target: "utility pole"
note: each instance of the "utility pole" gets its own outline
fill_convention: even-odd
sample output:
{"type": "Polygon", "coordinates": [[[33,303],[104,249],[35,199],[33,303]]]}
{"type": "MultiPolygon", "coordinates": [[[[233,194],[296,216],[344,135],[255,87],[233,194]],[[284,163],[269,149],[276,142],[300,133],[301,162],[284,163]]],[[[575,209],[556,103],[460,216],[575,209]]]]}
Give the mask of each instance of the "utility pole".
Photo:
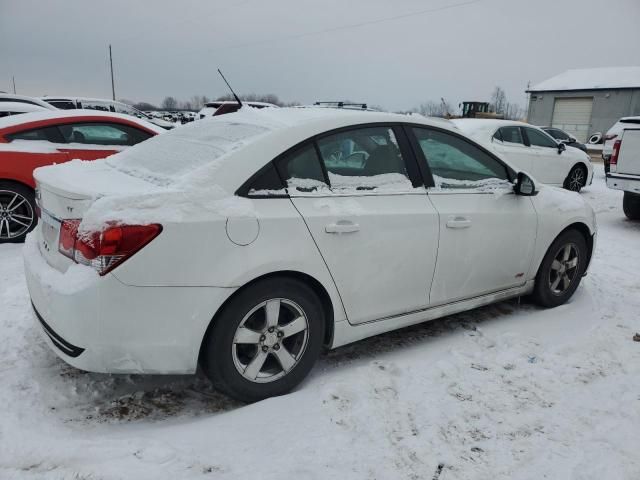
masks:
{"type": "Polygon", "coordinates": [[[16,94],[15,78],[16,77],[12,76],[13,88],[13,93],[16,94]]]}
{"type": "Polygon", "coordinates": [[[109,56],[110,64],[111,78],[112,94],[112,98],[115,102],[116,98],[115,94],[114,77],[113,69],[112,52],[112,48],[110,44],[109,46],[109,56]]]}

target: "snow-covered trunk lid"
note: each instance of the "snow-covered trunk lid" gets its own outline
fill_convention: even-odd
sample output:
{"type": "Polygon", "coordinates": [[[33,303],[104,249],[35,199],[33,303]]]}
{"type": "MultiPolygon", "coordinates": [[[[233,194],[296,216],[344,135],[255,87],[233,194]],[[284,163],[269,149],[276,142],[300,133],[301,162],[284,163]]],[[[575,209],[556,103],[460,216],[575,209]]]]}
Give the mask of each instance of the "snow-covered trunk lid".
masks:
{"type": "Polygon", "coordinates": [[[59,252],[60,231],[64,220],[81,220],[94,202],[99,198],[111,195],[124,195],[146,191],[154,188],[148,183],[110,167],[102,161],[85,162],[75,161],[69,163],[36,169],[34,173],[37,191],[37,200],[41,215],[36,234],[40,252],[50,266],[60,271],[65,271],[73,263],[71,259],[59,252]]]}
{"type": "Polygon", "coordinates": [[[632,175],[640,175],[640,129],[625,129],[623,134],[619,152],[616,173],[632,175]]]}

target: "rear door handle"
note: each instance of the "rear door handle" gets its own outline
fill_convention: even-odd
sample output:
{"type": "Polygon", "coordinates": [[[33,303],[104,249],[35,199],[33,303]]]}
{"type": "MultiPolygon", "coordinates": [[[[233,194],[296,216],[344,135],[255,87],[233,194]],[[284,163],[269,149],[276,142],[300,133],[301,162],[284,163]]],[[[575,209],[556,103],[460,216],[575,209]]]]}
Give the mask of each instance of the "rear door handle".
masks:
{"type": "Polygon", "coordinates": [[[457,217],[450,217],[446,224],[446,228],[459,229],[470,228],[472,221],[464,217],[455,216],[457,217]]]}
{"type": "Polygon", "coordinates": [[[325,226],[325,232],[331,234],[352,233],[356,232],[360,230],[359,224],[347,221],[338,221],[338,222],[331,224],[325,226]]]}

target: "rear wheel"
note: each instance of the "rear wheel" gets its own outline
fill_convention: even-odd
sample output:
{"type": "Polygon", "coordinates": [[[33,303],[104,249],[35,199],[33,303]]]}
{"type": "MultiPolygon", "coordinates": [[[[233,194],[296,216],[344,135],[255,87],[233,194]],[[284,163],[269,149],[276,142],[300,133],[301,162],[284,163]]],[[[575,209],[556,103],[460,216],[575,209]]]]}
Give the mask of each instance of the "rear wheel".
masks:
{"type": "Polygon", "coordinates": [[[36,216],[35,195],[31,188],[12,182],[0,181],[0,243],[17,242],[23,242],[26,236],[35,226],[37,222],[36,216]]]}
{"type": "Polygon", "coordinates": [[[630,192],[625,191],[623,199],[623,210],[628,219],[633,220],[640,220],[640,195],[630,192]]]}
{"type": "Polygon", "coordinates": [[[586,185],[587,177],[587,172],[585,168],[581,166],[577,165],[572,168],[564,182],[564,188],[572,191],[579,192],[586,185]]]}
{"type": "Polygon", "coordinates": [[[584,236],[576,230],[568,230],[559,236],[548,249],[536,277],[533,297],[536,302],[545,307],[553,307],[563,304],[573,295],[579,284],[586,267],[588,251],[584,236]]]}
{"type": "Polygon", "coordinates": [[[324,312],[320,300],[311,288],[305,284],[289,278],[274,278],[258,282],[239,292],[229,303],[215,320],[203,343],[201,359],[205,371],[217,389],[241,401],[250,402],[287,393],[302,381],[312,368],[321,350],[324,336],[324,312]]]}

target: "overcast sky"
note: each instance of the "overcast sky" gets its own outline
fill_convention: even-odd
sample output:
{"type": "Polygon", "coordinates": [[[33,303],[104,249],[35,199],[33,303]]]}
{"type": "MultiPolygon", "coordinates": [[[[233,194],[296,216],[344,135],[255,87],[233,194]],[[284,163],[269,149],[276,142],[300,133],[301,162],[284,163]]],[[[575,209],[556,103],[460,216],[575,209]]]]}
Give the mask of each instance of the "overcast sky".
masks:
{"type": "Polygon", "coordinates": [[[640,0],[208,0],[100,1],[74,0],[0,0],[0,90],[12,91],[11,78],[14,74],[18,93],[30,95],[69,95],[111,98],[107,44],[113,45],[117,98],[160,103],[167,94],[184,100],[197,93],[214,97],[228,92],[215,71],[219,66],[238,92],[276,93],[282,100],[308,103],[318,100],[348,99],[380,105],[390,110],[403,109],[443,97],[454,105],[463,100],[487,100],[496,84],[505,88],[508,100],[525,104],[527,82],[534,84],[570,68],[640,65],[640,0]]]}

